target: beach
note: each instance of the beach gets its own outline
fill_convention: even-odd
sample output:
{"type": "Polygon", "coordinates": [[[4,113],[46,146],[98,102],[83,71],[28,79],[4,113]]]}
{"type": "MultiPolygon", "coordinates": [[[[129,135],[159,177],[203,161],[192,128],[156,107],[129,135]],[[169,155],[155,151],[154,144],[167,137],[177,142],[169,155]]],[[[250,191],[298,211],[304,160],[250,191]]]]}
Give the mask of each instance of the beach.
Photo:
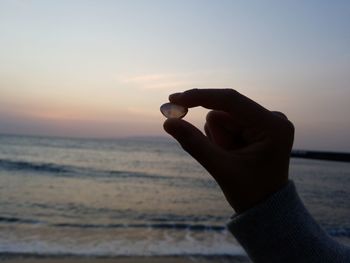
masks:
{"type": "Polygon", "coordinates": [[[106,258],[80,258],[72,257],[52,258],[48,257],[34,258],[29,257],[25,258],[13,258],[3,259],[2,262],[9,263],[164,263],[162,262],[171,263],[191,263],[195,262],[200,263],[240,263],[251,262],[245,257],[183,257],[174,257],[168,256],[166,257],[128,257],[106,258]]]}

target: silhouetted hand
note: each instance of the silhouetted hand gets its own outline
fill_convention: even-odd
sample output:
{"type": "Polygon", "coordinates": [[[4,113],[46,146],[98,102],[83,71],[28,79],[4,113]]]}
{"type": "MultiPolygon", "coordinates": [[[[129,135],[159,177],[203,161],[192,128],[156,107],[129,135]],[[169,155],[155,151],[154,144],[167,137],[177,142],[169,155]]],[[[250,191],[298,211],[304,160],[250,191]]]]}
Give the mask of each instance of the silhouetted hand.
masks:
{"type": "Polygon", "coordinates": [[[214,110],[209,112],[206,119],[205,130],[207,136],[191,124],[183,120],[177,119],[167,119],[164,124],[164,129],[176,139],[186,151],[196,159],[216,180],[230,204],[238,213],[246,210],[261,202],[273,193],[279,190],[288,180],[289,159],[294,137],[294,126],[282,113],[270,111],[232,89],[194,89],[180,93],[176,93],[169,96],[170,102],[190,108],[200,106],[214,110]]]}

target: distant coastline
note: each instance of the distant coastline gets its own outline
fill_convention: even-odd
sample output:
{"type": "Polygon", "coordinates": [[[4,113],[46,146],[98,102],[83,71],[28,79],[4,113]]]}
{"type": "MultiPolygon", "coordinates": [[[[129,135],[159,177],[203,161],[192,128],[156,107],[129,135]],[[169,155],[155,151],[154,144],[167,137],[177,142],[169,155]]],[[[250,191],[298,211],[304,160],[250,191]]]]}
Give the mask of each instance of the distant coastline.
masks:
{"type": "MultiPolygon", "coordinates": [[[[48,135],[36,135],[14,134],[0,133],[0,137],[26,137],[51,139],[52,138],[66,140],[83,140],[106,141],[123,140],[127,140],[144,141],[142,140],[165,141],[174,142],[174,140],[167,136],[161,136],[163,135],[157,136],[124,136],[111,138],[105,137],[71,137],[48,135]]],[[[350,152],[325,151],[305,150],[300,149],[296,149],[291,151],[291,157],[294,158],[312,159],[333,161],[346,162],[350,162],[350,152]]]]}
{"type": "Polygon", "coordinates": [[[293,150],[291,153],[291,157],[296,158],[313,159],[324,160],[335,161],[346,162],[350,162],[350,153],[338,152],[317,151],[302,150],[293,150]]]}

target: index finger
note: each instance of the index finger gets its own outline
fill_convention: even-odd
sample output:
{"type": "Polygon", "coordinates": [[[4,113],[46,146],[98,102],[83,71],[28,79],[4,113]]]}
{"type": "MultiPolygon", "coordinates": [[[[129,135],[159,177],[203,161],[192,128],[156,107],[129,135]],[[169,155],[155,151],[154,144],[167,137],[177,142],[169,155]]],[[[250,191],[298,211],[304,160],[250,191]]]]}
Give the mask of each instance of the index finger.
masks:
{"type": "Polygon", "coordinates": [[[169,96],[169,101],[176,104],[181,105],[188,108],[200,106],[210,109],[222,111],[226,112],[233,116],[235,119],[244,121],[245,122],[254,122],[254,123],[266,121],[271,115],[271,112],[257,103],[247,97],[232,89],[192,89],[181,93],[176,93],[169,96]]]}

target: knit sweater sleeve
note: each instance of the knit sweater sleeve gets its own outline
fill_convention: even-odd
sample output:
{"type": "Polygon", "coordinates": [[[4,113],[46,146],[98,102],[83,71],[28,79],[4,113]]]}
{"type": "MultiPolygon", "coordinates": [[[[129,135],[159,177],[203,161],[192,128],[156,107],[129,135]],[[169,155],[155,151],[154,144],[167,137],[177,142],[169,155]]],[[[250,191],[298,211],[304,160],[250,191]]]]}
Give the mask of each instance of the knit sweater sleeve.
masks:
{"type": "Polygon", "coordinates": [[[333,240],[316,222],[306,209],[297,193],[293,182],[289,181],[282,189],[275,193],[262,203],[240,214],[234,216],[228,225],[229,229],[246,251],[250,258],[255,262],[267,262],[271,263],[280,262],[316,262],[350,262],[350,248],[342,245],[333,240]]]}

